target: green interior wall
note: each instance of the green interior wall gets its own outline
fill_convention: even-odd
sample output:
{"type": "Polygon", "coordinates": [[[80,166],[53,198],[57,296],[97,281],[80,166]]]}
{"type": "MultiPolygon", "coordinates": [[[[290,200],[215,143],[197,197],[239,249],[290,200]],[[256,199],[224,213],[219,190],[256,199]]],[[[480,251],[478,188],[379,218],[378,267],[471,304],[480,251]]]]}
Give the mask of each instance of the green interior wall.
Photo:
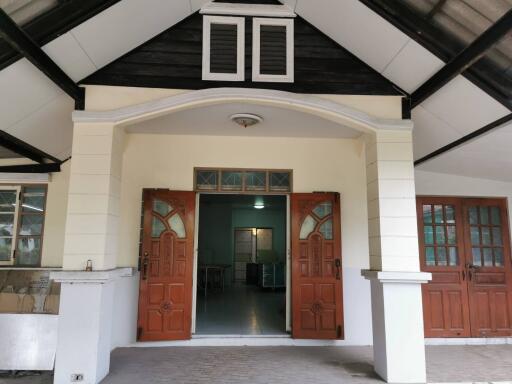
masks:
{"type": "MultiPolygon", "coordinates": [[[[236,202],[237,196],[233,196],[233,205],[225,202],[220,203],[210,202],[206,204],[200,204],[199,218],[198,259],[199,263],[228,264],[233,265],[234,255],[234,228],[247,228],[252,227],[273,229],[273,249],[281,260],[285,261],[286,257],[286,199],[283,197],[281,206],[258,210],[251,207],[232,207],[236,202]]],[[[228,270],[225,283],[228,285],[232,283],[234,270],[233,266],[228,270]]]]}

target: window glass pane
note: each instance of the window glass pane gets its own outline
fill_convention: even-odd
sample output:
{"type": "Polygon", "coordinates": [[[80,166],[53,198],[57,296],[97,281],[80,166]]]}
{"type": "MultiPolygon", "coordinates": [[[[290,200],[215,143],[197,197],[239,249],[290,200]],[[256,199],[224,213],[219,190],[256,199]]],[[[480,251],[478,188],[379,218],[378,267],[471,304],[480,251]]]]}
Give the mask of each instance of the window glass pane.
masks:
{"type": "Polygon", "coordinates": [[[168,215],[173,209],[171,205],[166,202],[156,199],[153,202],[153,211],[157,212],[160,215],[164,217],[168,215]]]}
{"type": "Polygon", "coordinates": [[[449,247],[449,264],[450,266],[454,266],[458,265],[457,247],[449,247]]]}
{"type": "Polygon", "coordinates": [[[488,207],[482,206],[480,208],[480,223],[483,224],[489,224],[489,212],[488,207]]]}
{"type": "Polygon", "coordinates": [[[497,225],[501,225],[500,211],[498,207],[491,207],[491,220],[492,224],[497,225]]]}
{"type": "Polygon", "coordinates": [[[472,248],[472,251],[473,265],[477,266],[481,266],[482,264],[481,257],[481,253],[480,248],[472,248]]]}
{"type": "Polygon", "coordinates": [[[319,230],[323,235],[326,240],[332,240],[333,238],[333,232],[332,223],[332,219],[329,219],[323,223],[319,228],[319,230]]]}
{"type": "Polygon", "coordinates": [[[427,224],[433,223],[432,222],[432,206],[430,205],[423,205],[423,222],[427,224]]]}
{"type": "Polygon", "coordinates": [[[30,214],[26,214],[21,216],[21,225],[19,231],[19,235],[41,235],[42,231],[43,221],[43,215],[30,214]]]}
{"type": "Polygon", "coordinates": [[[469,218],[470,224],[478,224],[478,212],[476,207],[470,207],[469,210],[469,218]]]}
{"type": "Polygon", "coordinates": [[[444,247],[438,247],[437,249],[437,253],[438,261],[437,265],[442,266],[446,266],[447,264],[447,259],[446,248],[444,247]]]}
{"type": "Polygon", "coordinates": [[[433,227],[431,226],[424,226],[424,234],[425,244],[432,244],[434,243],[433,236],[433,227]]]}
{"type": "Polygon", "coordinates": [[[492,248],[483,248],[484,264],[484,266],[493,266],[492,252],[492,248]]]}
{"type": "Polygon", "coordinates": [[[23,187],[23,193],[22,212],[34,212],[34,213],[38,212],[40,213],[44,211],[45,196],[46,190],[44,187],[23,187]]]}
{"type": "Polygon", "coordinates": [[[179,239],[180,238],[185,238],[186,234],[184,224],[179,214],[175,213],[168,220],[169,225],[171,229],[175,232],[179,239]]]}
{"type": "Polygon", "coordinates": [[[434,208],[435,222],[438,223],[442,223],[444,222],[443,217],[443,206],[441,205],[435,205],[434,208]]]}
{"type": "Polygon", "coordinates": [[[242,189],[242,172],[232,171],[222,171],[221,180],[221,190],[237,191],[241,191],[242,189]]]}
{"type": "Polygon", "coordinates": [[[493,227],[492,231],[493,241],[493,245],[502,245],[501,227],[493,227]]]}
{"type": "Polygon", "coordinates": [[[444,226],[437,226],[436,229],[436,244],[444,244],[446,243],[444,226]]]}
{"type": "Polygon", "coordinates": [[[501,248],[494,248],[494,252],[495,266],[501,267],[502,265],[503,267],[503,249],[501,248]]]}
{"type": "Polygon", "coordinates": [[[485,245],[491,245],[491,241],[490,228],[488,227],[481,227],[482,239],[482,244],[485,245]]]}
{"type": "Polygon", "coordinates": [[[448,226],[446,227],[448,239],[448,244],[456,244],[456,227],[454,226],[448,226]]]}
{"type": "Polygon", "coordinates": [[[453,224],[455,223],[455,211],[454,206],[450,205],[446,205],[445,208],[446,223],[453,224]]]}
{"type": "Polygon", "coordinates": [[[160,237],[161,233],[166,229],[165,225],[161,222],[161,220],[155,217],[153,217],[152,220],[152,237],[160,237]]]}
{"type": "Polygon", "coordinates": [[[426,265],[429,266],[435,266],[435,256],[434,247],[426,247],[425,249],[426,261],[426,265]]]}
{"type": "Polygon", "coordinates": [[[214,170],[197,170],[196,173],[196,188],[199,190],[218,190],[218,171],[214,170]]]}
{"type": "Polygon", "coordinates": [[[313,210],[316,216],[320,217],[318,218],[323,218],[331,214],[332,210],[332,203],[330,202],[323,202],[315,207],[313,210]]]}
{"type": "Polygon", "coordinates": [[[471,234],[471,244],[474,245],[479,245],[480,243],[480,236],[479,227],[474,227],[472,226],[470,230],[471,234]]]}
{"type": "Polygon", "coordinates": [[[11,236],[13,235],[14,223],[14,214],[0,214],[0,236],[11,236]]]}
{"type": "Polygon", "coordinates": [[[288,172],[271,172],[270,175],[270,190],[273,191],[289,191],[291,190],[291,186],[290,173],[288,172]]]}
{"type": "Polygon", "coordinates": [[[41,241],[40,237],[25,237],[18,239],[18,244],[16,256],[16,264],[23,265],[38,265],[41,248],[41,241]]]}
{"type": "Polygon", "coordinates": [[[12,239],[10,238],[0,238],[0,261],[7,261],[11,260],[12,251],[12,239]]]}
{"type": "Polygon", "coordinates": [[[260,172],[256,171],[254,172],[246,172],[245,176],[246,190],[255,191],[262,191],[266,190],[266,172],[260,172]]]}
{"type": "Polygon", "coordinates": [[[309,235],[313,232],[315,228],[317,223],[315,219],[310,215],[307,215],[303,222],[301,226],[299,238],[302,240],[307,239],[309,235]]]}
{"type": "Polygon", "coordinates": [[[17,191],[13,190],[1,190],[0,193],[0,212],[13,212],[15,211],[16,199],[17,191]]]}

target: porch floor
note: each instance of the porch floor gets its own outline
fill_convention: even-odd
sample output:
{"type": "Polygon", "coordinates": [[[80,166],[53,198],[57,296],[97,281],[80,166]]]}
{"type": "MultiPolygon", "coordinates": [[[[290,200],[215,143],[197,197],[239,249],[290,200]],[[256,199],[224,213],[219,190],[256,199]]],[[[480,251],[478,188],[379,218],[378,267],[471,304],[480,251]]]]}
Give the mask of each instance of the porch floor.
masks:
{"type": "MultiPolygon", "coordinates": [[[[158,384],[165,383],[182,384],[210,383],[236,384],[281,383],[355,383],[379,383],[383,382],[373,373],[371,347],[163,347],[159,348],[119,348],[112,353],[111,372],[101,384],[129,384],[134,383],[158,384]]],[[[491,382],[505,382],[512,383],[512,345],[487,345],[483,346],[427,346],[428,383],[491,382]]],[[[42,376],[11,379],[0,376],[0,384],[50,384],[52,379],[48,374],[42,376]]]]}

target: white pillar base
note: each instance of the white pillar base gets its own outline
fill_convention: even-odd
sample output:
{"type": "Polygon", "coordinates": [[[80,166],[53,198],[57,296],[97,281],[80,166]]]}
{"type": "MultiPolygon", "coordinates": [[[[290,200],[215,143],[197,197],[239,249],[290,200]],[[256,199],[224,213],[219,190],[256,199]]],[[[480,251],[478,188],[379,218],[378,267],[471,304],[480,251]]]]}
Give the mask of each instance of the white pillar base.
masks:
{"type": "Polygon", "coordinates": [[[421,285],[431,279],[431,274],[422,272],[389,272],[365,270],[361,274],[371,282],[374,365],[376,373],[389,383],[426,383],[426,371],[424,337],[421,285]]]}
{"type": "Polygon", "coordinates": [[[61,292],[58,327],[58,336],[54,380],[55,384],[63,384],[72,382],[72,375],[79,374],[83,375],[82,384],[95,384],[100,382],[109,372],[111,346],[112,314],[114,295],[114,280],[124,276],[132,276],[132,268],[118,268],[112,270],[91,272],[77,271],[60,271],[51,273],[49,278],[61,283],[61,292]]]}

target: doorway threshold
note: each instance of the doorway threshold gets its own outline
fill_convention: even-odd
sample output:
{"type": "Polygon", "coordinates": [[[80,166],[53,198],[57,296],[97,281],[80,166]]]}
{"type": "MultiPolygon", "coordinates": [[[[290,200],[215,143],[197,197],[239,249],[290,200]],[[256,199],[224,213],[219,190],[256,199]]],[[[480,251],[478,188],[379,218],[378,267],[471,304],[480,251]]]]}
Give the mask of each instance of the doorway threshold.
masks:
{"type": "Polygon", "coordinates": [[[491,337],[487,338],[425,338],[425,345],[435,346],[438,345],[501,345],[512,344],[512,337],[491,337]]]}
{"type": "Polygon", "coordinates": [[[129,346],[132,347],[188,347],[192,346],[205,347],[236,346],[346,346],[351,344],[343,340],[300,339],[294,339],[289,335],[193,335],[190,340],[165,341],[143,342],[137,342],[129,346]]]}

